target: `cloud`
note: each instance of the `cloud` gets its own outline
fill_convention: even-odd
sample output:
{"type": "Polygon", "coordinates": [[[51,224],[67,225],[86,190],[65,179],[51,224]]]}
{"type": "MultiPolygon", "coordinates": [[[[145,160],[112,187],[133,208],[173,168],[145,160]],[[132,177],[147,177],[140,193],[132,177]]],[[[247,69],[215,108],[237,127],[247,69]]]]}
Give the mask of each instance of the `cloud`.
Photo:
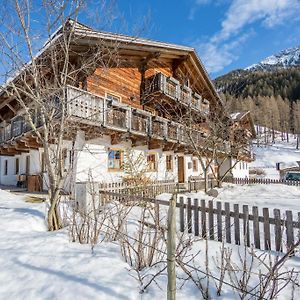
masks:
{"type": "Polygon", "coordinates": [[[205,43],[198,41],[194,44],[194,46],[200,54],[201,59],[203,60],[204,64],[207,69],[209,73],[216,73],[221,71],[225,67],[229,65],[233,62],[238,58],[237,54],[242,44],[248,39],[251,34],[249,33],[240,36],[240,37],[227,43],[217,44],[219,43],[213,43],[209,41],[205,43]]]}
{"type": "MultiPolygon", "coordinates": [[[[227,10],[222,21],[220,30],[207,41],[207,43],[200,43],[197,40],[194,45],[199,52],[209,72],[213,73],[221,71],[225,67],[231,64],[234,60],[238,59],[237,53],[239,48],[249,37],[253,31],[249,26],[255,23],[268,28],[272,28],[273,27],[294,19],[299,18],[300,4],[300,0],[232,0],[227,10]]],[[[210,0],[196,0],[204,3],[210,0]]]]}

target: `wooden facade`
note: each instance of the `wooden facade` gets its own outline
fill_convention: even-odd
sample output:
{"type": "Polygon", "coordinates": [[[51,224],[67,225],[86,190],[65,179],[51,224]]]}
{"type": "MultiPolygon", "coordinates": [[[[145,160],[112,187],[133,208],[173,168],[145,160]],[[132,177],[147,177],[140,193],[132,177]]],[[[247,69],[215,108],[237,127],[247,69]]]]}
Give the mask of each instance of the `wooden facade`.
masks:
{"type": "MultiPolygon", "coordinates": [[[[189,154],[193,155],[194,149],[188,137],[192,134],[194,142],[198,145],[202,144],[209,131],[208,120],[223,111],[223,105],[201,61],[193,48],[135,38],[121,35],[117,35],[95,31],[80,24],[75,24],[74,41],[70,46],[70,62],[75,68],[88,59],[88,55],[101,45],[104,56],[103,60],[73,76],[68,84],[62,88],[61,93],[65,93],[67,99],[66,103],[68,132],[65,137],[66,140],[74,140],[77,130],[84,130],[86,141],[109,135],[111,145],[117,145],[123,142],[130,142],[132,148],[144,146],[149,150],[160,149],[184,155],[189,154]],[[185,116],[192,116],[194,122],[193,126],[186,126],[185,116]],[[110,51],[114,54],[106,59],[105,53],[110,51]]],[[[31,150],[42,148],[41,144],[33,133],[24,112],[14,97],[9,97],[3,91],[0,95],[0,117],[2,121],[0,131],[0,155],[11,156],[27,153],[31,150]]],[[[32,118],[36,127],[40,130],[42,125],[39,112],[35,111],[32,118]]],[[[182,166],[178,173],[178,178],[181,183],[187,180],[182,166]]],[[[178,159],[178,163],[184,165],[184,157],[178,159]]],[[[63,34],[58,30],[57,35],[63,34]]],[[[52,74],[46,74],[47,75],[50,79],[52,74]]]]}

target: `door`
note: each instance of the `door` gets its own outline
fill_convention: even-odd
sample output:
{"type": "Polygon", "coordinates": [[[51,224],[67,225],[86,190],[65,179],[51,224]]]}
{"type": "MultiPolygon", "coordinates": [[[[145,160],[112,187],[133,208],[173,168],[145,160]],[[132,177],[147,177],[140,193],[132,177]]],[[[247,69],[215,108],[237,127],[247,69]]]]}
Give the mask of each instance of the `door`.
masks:
{"type": "Polygon", "coordinates": [[[180,183],[184,183],[185,181],[184,164],[184,156],[179,156],[178,159],[178,182],[180,183]]]}

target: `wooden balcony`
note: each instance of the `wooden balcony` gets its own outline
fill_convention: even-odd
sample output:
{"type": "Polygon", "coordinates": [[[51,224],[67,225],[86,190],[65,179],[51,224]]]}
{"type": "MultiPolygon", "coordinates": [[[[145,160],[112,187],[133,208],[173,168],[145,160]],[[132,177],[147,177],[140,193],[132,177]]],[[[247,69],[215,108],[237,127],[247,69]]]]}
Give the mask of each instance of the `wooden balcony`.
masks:
{"type": "MultiPolygon", "coordinates": [[[[161,73],[158,73],[153,76],[146,79],[146,97],[150,98],[153,96],[158,95],[158,97],[165,97],[173,101],[191,109],[201,113],[205,115],[209,114],[209,101],[203,98],[198,94],[192,91],[189,87],[181,85],[179,81],[172,77],[168,77],[161,73]]],[[[148,105],[150,103],[147,101],[148,105]]]]}
{"type": "MultiPolygon", "coordinates": [[[[152,115],[151,113],[140,109],[137,109],[119,102],[110,100],[80,89],[74,87],[68,86],[66,91],[67,99],[66,108],[68,121],[75,122],[84,125],[99,127],[100,131],[105,134],[125,133],[130,136],[133,140],[141,140],[150,141],[148,140],[161,141],[163,143],[175,144],[180,145],[185,147],[191,145],[190,140],[190,134],[191,130],[187,131],[186,127],[182,124],[168,120],[168,119],[152,115]]],[[[0,144],[10,143],[32,130],[29,124],[26,120],[25,116],[20,115],[11,120],[11,123],[0,129],[0,144]]],[[[202,142],[203,136],[203,132],[192,130],[194,139],[195,136],[198,143],[202,142]]],[[[42,125],[38,112],[32,118],[37,128],[42,125]]],[[[57,113],[57,119],[61,115],[57,113]]]]}

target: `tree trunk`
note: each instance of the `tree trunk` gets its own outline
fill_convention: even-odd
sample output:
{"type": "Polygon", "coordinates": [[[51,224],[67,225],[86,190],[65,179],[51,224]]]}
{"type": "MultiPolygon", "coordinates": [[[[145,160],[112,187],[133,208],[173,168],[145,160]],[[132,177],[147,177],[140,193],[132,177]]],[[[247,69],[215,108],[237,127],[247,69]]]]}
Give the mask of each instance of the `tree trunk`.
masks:
{"type": "Polygon", "coordinates": [[[58,230],[62,228],[62,222],[60,214],[58,205],[59,203],[59,192],[56,192],[50,196],[50,201],[51,205],[49,210],[48,213],[48,229],[49,231],[53,231],[58,230]]]}

